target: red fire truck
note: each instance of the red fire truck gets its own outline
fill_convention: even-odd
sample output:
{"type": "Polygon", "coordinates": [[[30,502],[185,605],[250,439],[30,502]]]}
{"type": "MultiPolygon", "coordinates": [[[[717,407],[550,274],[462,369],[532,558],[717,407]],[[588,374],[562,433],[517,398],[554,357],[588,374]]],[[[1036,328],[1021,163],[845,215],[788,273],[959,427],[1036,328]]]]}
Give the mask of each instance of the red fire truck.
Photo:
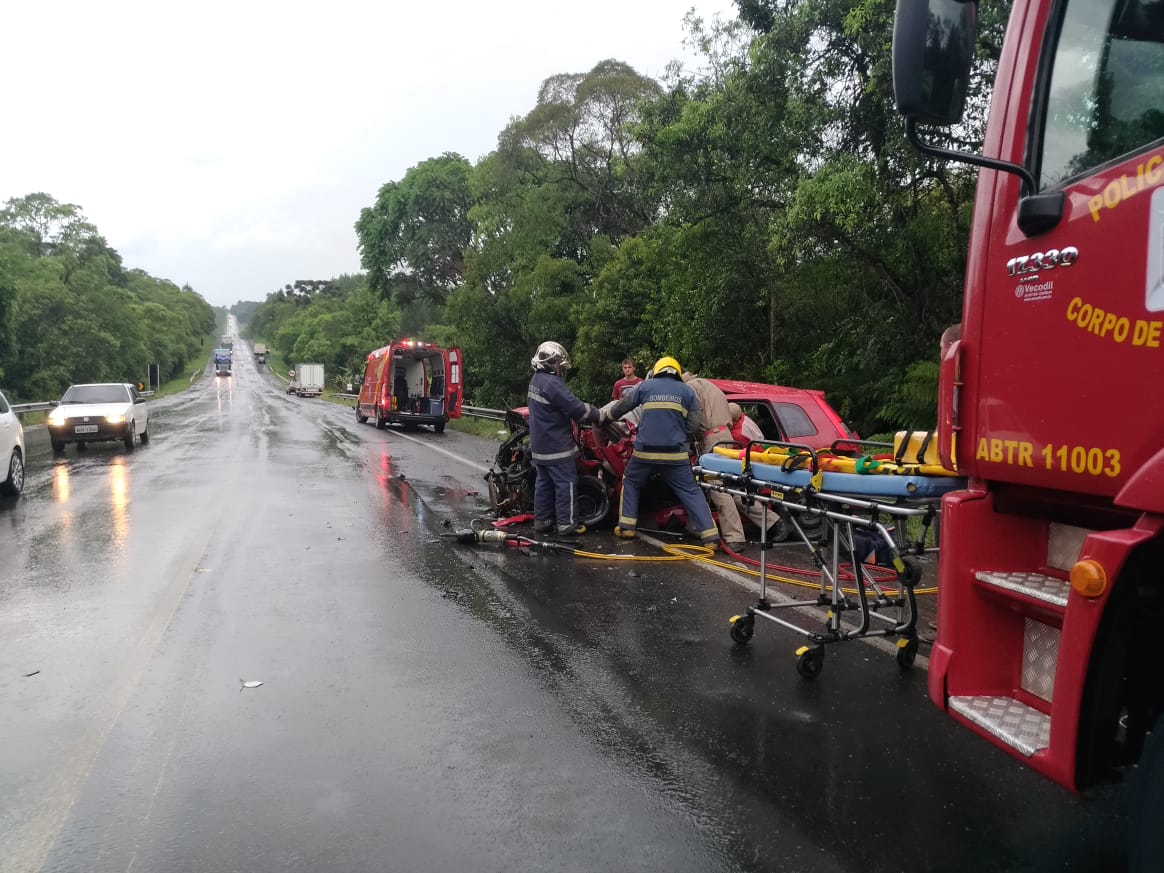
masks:
{"type": "Polygon", "coordinates": [[[968,478],[968,488],[943,499],[937,639],[929,663],[930,698],[962,724],[1061,784],[1078,791],[1114,776],[1131,775],[1131,867],[1164,870],[1164,416],[1164,403],[1155,392],[1164,381],[1164,10],[1156,0],[1015,0],[997,73],[982,155],[965,155],[934,146],[933,126],[958,132],[975,50],[977,4],[955,0],[898,0],[894,39],[894,89],[910,140],[923,152],[980,166],[959,339],[943,345],[939,394],[939,447],[968,478]]]}
{"type": "Polygon", "coordinates": [[[373,418],[378,428],[383,429],[391,422],[407,426],[431,425],[437,433],[443,432],[449,419],[460,417],[462,404],[463,362],[461,350],[457,348],[446,349],[417,339],[408,338],[397,340],[368,354],[360,387],[355,416],[361,424],[373,418]]]}

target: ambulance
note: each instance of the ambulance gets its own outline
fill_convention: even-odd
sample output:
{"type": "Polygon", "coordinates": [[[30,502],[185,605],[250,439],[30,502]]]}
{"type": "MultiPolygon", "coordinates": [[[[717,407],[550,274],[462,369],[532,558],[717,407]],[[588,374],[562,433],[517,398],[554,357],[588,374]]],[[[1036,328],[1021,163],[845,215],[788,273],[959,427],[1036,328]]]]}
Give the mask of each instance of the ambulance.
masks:
{"type": "Polygon", "coordinates": [[[450,419],[460,417],[462,404],[463,366],[462,351],[458,348],[446,349],[417,339],[407,338],[397,340],[370,353],[367,357],[356,408],[356,420],[362,424],[372,419],[381,430],[391,423],[409,426],[431,426],[436,433],[442,433],[450,419]]]}

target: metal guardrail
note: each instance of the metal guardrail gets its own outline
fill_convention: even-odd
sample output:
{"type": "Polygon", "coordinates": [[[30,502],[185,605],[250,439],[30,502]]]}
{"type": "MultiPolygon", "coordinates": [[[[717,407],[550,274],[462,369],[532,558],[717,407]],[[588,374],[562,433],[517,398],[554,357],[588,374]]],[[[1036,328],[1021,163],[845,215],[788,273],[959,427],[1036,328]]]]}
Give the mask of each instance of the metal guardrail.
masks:
{"type": "Polygon", "coordinates": [[[30,412],[45,411],[52,409],[57,405],[55,402],[41,402],[38,403],[11,404],[12,411],[18,415],[30,412]]]}
{"type": "Polygon", "coordinates": [[[462,405],[461,410],[464,415],[492,420],[506,421],[506,411],[494,409],[468,406],[462,405]]]}
{"type": "MultiPolygon", "coordinates": [[[[13,412],[19,415],[31,412],[46,411],[56,408],[59,404],[58,400],[49,402],[43,402],[12,404],[9,405],[13,412]]],[[[140,396],[145,397],[153,397],[157,392],[152,390],[139,392],[140,396]]]]}
{"type": "MultiPolygon", "coordinates": [[[[462,405],[461,409],[462,415],[490,420],[506,421],[506,410],[495,409],[462,405]]],[[[357,400],[360,395],[353,393],[343,393],[337,392],[332,396],[349,400],[357,400]]]]}

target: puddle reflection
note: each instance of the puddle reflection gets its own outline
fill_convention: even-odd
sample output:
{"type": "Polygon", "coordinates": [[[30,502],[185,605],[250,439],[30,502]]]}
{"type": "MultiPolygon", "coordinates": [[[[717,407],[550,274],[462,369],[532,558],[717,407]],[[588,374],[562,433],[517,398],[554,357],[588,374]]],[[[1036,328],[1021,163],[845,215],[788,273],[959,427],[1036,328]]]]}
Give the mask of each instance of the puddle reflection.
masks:
{"type": "Polygon", "coordinates": [[[54,501],[58,503],[67,503],[70,497],[70,470],[68,464],[57,464],[53,469],[53,486],[52,488],[54,501]]]}
{"type": "MultiPolygon", "coordinates": [[[[130,530],[129,506],[130,500],[130,480],[129,465],[125,457],[114,457],[109,459],[107,470],[108,504],[108,517],[110,521],[110,545],[116,552],[126,543],[130,530]]],[[[74,494],[73,479],[73,469],[69,463],[61,462],[54,466],[52,472],[52,500],[63,509],[59,516],[60,532],[66,535],[61,545],[67,543],[75,521],[74,502],[86,503],[83,498],[86,488],[74,494]]],[[[100,476],[102,465],[85,465],[86,478],[92,485],[97,483],[91,478],[95,475],[100,476]]]]}
{"type": "Polygon", "coordinates": [[[112,526],[112,544],[115,550],[120,550],[128,535],[129,529],[128,506],[129,500],[129,473],[124,458],[118,457],[113,460],[109,479],[112,526]]]}
{"type": "Polygon", "coordinates": [[[215,376],[216,409],[219,414],[219,430],[223,429],[224,419],[222,418],[224,411],[229,411],[233,404],[233,379],[228,377],[219,377],[215,376]]]}
{"type": "Polygon", "coordinates": [[[380,490],[383,514],[386,519],[393,516],[394,503],[398,503],[406,508],[409,503],[409,490],[405,487],[401,487],[395,480],[393,459],[383,447],[380,452],[377,478],[380,484],[380,490]]]}

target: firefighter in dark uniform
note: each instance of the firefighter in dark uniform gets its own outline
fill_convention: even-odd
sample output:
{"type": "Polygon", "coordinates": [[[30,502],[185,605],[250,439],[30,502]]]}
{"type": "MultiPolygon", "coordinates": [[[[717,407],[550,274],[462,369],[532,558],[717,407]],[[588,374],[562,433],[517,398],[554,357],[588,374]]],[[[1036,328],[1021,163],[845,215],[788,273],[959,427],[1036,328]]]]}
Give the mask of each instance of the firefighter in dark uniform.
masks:
{"type": "Polygon", "coordinates": [[[695,481],[687,447],[701,420],[700,407],[693,389],[682,381],[680,364],[673,357],[662,357],[655,364],[648,379],[640,383],[606,412],[610,420],[615,420],[639,406],[642,412],[631,459],[624,473],[618,521],[614,530],[616,537],[634,538],[638,519],[638,505],[640,492],[653,472],[659,472],[666,483],[678,496],[703,543],[714,546],[718,545],[720,537],[703,493],[695,481]]]}
{"type": "Polygon", "coordinates": [[[536,469],[534,504],[535,532],[544,533],[554,529],[560,535],[584,533],[586,529],[576,518],[576,497],[578,478],[576,457],[578,453],[573,423],[598,422],[606,418],[601,410],[576,398],[565,384],[562,374],[570,363],[566,350],[558,343],[550,341],[540,344],[531,362],[534,371],[528,390],[529,427],[532,462],[536,469]]]}

